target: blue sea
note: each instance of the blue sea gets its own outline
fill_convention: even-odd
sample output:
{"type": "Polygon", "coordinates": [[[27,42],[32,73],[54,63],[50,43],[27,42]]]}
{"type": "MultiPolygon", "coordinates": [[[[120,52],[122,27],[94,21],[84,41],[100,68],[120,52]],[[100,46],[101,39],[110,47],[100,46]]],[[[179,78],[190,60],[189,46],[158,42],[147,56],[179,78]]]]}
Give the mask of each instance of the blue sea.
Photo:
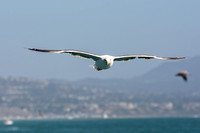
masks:
{"type": "Polygon", "coordinates": [[[1,121],[0,128],[0,133],[200,133],[200,119],[198,118],[145,118],[141,118],[139,119],[83,119],[77,120],[79,119],[69,120],[20,120],[14,121],[14,124],[9,126],[4,125],[1,121]]]}

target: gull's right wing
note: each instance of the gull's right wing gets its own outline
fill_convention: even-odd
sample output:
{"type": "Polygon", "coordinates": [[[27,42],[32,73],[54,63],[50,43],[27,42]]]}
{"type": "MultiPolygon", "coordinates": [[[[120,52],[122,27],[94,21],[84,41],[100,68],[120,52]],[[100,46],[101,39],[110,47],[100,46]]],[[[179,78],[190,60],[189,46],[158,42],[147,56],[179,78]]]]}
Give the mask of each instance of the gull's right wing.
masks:
{"type": "Polygon", "coordinates": [[[101,58],[99,57],[101,56],[93,54],[86,52],[74,50],[46,50],[42,49],[28,48],[30,50],[40,52],[55,53],[68,53],[74,56],[78,56],[86,59],[94,59],[92,60],[96,61],[101,58]]]}

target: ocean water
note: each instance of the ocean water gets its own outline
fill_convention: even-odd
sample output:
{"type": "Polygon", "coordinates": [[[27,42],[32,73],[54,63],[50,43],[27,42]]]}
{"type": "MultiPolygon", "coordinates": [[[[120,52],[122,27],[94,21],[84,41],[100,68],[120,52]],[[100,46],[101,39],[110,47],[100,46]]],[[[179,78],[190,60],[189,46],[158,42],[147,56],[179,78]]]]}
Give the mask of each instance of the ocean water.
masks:
{"type": "Polygon", "coordinates": [[[140,119],[93,119],[71,120],[22,120],[14,121],[14,124],[9,126],[4,125],[2,121],[0,124],[0,133],[200,133],[200,119],[198,118],[155,118],[153,119],[149,118],[147,119],[144,118],[140,119]]]}

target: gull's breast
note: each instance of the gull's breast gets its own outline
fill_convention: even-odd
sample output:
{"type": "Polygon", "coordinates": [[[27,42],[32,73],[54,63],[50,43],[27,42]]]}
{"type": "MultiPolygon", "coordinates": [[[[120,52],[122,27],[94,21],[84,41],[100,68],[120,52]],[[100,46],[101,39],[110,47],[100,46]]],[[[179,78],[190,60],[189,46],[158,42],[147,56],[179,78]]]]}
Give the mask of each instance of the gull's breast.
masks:
{"type": "Polygon", "coordinates": [[[107,62],[105,60],[101,59],[100,59],[95,62],[95,66],[101,69],[107,69],[111,67],[111,66],[110,62],[108,65],[107,62]]]}

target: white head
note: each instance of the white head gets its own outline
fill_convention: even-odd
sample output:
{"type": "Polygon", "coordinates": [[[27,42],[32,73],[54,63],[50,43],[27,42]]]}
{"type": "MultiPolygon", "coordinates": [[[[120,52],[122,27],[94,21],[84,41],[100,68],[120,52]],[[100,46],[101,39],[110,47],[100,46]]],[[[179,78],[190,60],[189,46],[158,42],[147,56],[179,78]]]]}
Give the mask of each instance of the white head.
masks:
{"type": "Polygon", "coordinates": [[[102,55],[102,59],[106,62],[107,65],[112,66],[114,61],[114,57],[109,55],[102,55]]]}
{"type": "Polygon", "coordinates": [[[95,63],[94,68],[98,70],[108,69],[109,68],[113,65],[114,59],[114,57],[109,55],[103,55],[102,54],[101,59],[97,60],[95,63]]]}

